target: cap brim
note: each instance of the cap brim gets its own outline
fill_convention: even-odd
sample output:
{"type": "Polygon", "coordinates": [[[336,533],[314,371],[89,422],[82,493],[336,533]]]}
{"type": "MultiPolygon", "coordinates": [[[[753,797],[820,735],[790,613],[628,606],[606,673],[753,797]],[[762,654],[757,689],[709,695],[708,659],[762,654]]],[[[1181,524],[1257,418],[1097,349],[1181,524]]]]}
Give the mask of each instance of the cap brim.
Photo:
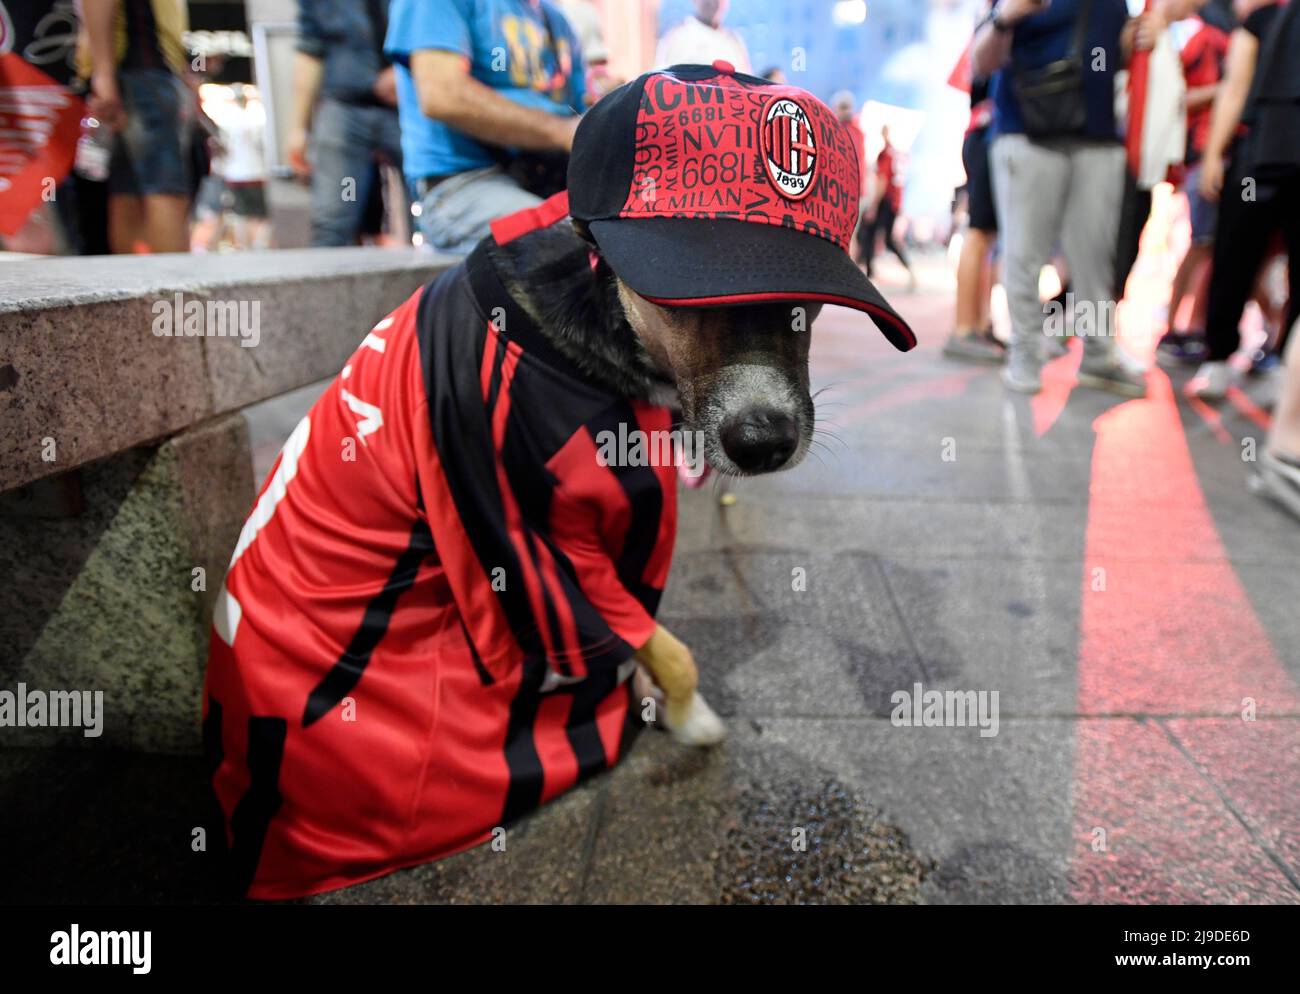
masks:
{"type": "Polygon", "coordinates": [[[888,340],[902,352],[917,345],[911,329],[840,246],[829,240],[782,226],[723,219],[628,218],[589,221],[590,233],[615,273],[635,291],[652,302],[681,307],[702,307],[800,300],[820,301],[849,307],[867,313],[888,340]]]}

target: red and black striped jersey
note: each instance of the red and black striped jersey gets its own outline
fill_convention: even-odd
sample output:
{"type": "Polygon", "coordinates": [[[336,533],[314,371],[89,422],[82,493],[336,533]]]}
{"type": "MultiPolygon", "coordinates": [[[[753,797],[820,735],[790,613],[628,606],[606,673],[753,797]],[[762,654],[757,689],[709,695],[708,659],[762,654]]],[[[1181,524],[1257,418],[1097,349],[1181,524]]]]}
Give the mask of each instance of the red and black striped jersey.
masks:
{"type": "Polygon", "coordinates": [[[503,285],[482,245],[466,262],[446,272],[377,324],[288,440],[240,536],[216,610],[204,701],[204,738],[239,889],[253,898],[282,898],[329,890],[462,850],[620,758],[641,721],[631,696],[632,654],[649,638],[669,567],[676,522],[675,467],[605,465],[597,439],[606,431],[669,432],[669,410],[626,400],[591,380],[555,350],[503,285]]]}

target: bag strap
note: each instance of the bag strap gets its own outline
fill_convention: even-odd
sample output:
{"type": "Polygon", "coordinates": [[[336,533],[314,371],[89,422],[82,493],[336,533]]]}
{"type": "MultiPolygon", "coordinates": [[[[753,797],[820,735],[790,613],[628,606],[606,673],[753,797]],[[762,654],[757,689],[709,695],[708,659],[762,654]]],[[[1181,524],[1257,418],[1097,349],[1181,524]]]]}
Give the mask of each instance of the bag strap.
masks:
{"type": "Polygon", "coordinates": [[[1077,60],[1082,54],[1094,0],[1081,0],[1073,31],[1070,47],[1065,56],[1066,60],[1077,60]]]}

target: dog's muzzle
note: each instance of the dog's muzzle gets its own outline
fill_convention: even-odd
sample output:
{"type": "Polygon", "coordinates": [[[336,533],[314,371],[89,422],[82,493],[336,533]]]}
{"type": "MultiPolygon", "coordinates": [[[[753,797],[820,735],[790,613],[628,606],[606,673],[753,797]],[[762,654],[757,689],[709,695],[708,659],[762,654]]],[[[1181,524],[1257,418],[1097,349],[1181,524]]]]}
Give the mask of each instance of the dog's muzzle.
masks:
{"type": "Polygon", "coordinates": [[[730,419],[720,427],[720,439],[724,453],[742,471],[748,473],[763,473],[775,471],[785,465],[793,455],[799,445],[799,433],[795,419],[786,413],[768,408],[751,408],[730,419]]]}

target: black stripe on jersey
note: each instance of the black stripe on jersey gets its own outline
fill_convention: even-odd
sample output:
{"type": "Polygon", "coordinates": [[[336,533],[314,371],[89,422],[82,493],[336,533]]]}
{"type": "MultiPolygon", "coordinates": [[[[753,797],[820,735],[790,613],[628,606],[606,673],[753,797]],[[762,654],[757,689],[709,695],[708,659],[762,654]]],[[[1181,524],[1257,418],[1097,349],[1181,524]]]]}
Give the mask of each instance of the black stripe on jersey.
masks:
{"type": "MultiPolygon", "coordinates": [[[[551,644],[559,653],[564,651],[563,634],[558,613],[550,586],[543,577],[538,547],[539,539],[531,528],[525,528],[524,535],[527,548],[535,571],[538,576],[541,588],[547,624],[550,630],[551,644]]],[[[572,676],[572,667],[565,659],[557,658],[556,663],[562,676],[572,676]]],[[[527,496],[515,487],[516,492],[523,501],[527,496]]],[[[549,491],[546,495],[546,504],[549,508],[549,491]]]]}
{"type": "Polygon", "coordinates": [[[541,700],[540,689],[548,669],[545,659],[539,655],[527,657],[524,661],[520,685],[511,703],[504,752],[509,774],[509,785],[501,817],[501,825],[508,825],[540,805],[544,783],[544,772],[534,739],[533,731],[541,700]]]}
{"type": "MultiPolygon", "coordinates": [[[[653,617],[656,611],[662,592],[644,581],[647,566],[656,548],[664,501],[664,497],[658,476],[652,467],[616,465],[608,468],[618,481],[630,505],[631,519],[616,567],[620,579],[626,588],[653,617]]],[[[628,402],[620,401],[589,422],[587,428],[594,443],[601,432],[609,431],[618,436],[619,423],[626,423],[628,434],[640,428],[635,413],[628,402]]]]}
{"type": "Polygon", "coordinates": [[[610,765],[596,721],[596,707],[617,687],[617,669],[603,669],[593,672],[588,678],[573,686],[571,707],[566,724],[566,734],[578,765],[577,783],[581,782],[610,765]]]}
{"type": "Polygon", "coordinates": [[[496,345],[492,371],[490,375],[488,393],[486,400],[486,406],[489,413],[489,423],[491,419],[490,414],[494,410],[500,390],[504,360],[507,352],[507,338],[499,332],[496,336],[496,345]]]}
{"type": "Polygon", "coordinates": [[[465,536],[486,575],[501,567],[508,581],[496,595],[509,627],[525,655],[541,654],[542,648],[520,562],[506,526],[503,500],[497,477],[495,448],[489,412],[481,393],[481,362],[488,335],[486,313],[497,305],[507,309],[507,324],[528,320],[512,301],[498,304],[496,297],[476,304],[466,283],[466,269],[457,267],[425,289],[417,309],[417,331],[432,439],[465,536]]]}
{"type": "Polygon", "coordinates": [[[257,869],[266,835],[272,819],[283,804],[278,784],[287,732],[287,722],[284,718],[251,716],[249,720],[247,748],[247,758],[250,781],[248,789],[235,808],[231,817],[232,846],[230,853],[230,865],[235,893],[243,895],[251,884],[257,869]]]}
{"type": "Polygon", "coordinates": [[[457,619],[470,652],[473,663],[482,685],[487,686],[493,685],[495,681],[485,666],[471,636],[461,613],[457,611],[457,619]]]}
{"type": "Polygon", "coordinates": [[[203,719],[202,734],[204,754],[207,766],[209,783],[206,822],[210,848],[213,853],[223,856],[227,855],[228,843],[225,827],[225,818],[215,788],[215,777],[225,758],[222,727],[223,711],[222,704],[209,694],[207,715],[203,719]]]}
{"type": "Polygon", "coordinates": [[[425,519],[417,519],[412,528],[407,547],[401,554],[383,588],[371,598],[364,611],[361,623],[344,652],[310,694],[302,718],[302,726],[306,728],[330,711],[359,683],[374,650],[387,633],[392,614],[401,595],[412,586],[421,566],[434,550],[432,536],[425,519]]]}
{"type": "Polygon", "coordinates": [[[628,704],[622,728],[618,751],[618,756],[626,756],[633,743],[645,727],[645,723],[641,716],[643,705],[642,700],[636,697],[635,692],[636,681],[634,676],[628,680],[625,685],[628,704]]]}

